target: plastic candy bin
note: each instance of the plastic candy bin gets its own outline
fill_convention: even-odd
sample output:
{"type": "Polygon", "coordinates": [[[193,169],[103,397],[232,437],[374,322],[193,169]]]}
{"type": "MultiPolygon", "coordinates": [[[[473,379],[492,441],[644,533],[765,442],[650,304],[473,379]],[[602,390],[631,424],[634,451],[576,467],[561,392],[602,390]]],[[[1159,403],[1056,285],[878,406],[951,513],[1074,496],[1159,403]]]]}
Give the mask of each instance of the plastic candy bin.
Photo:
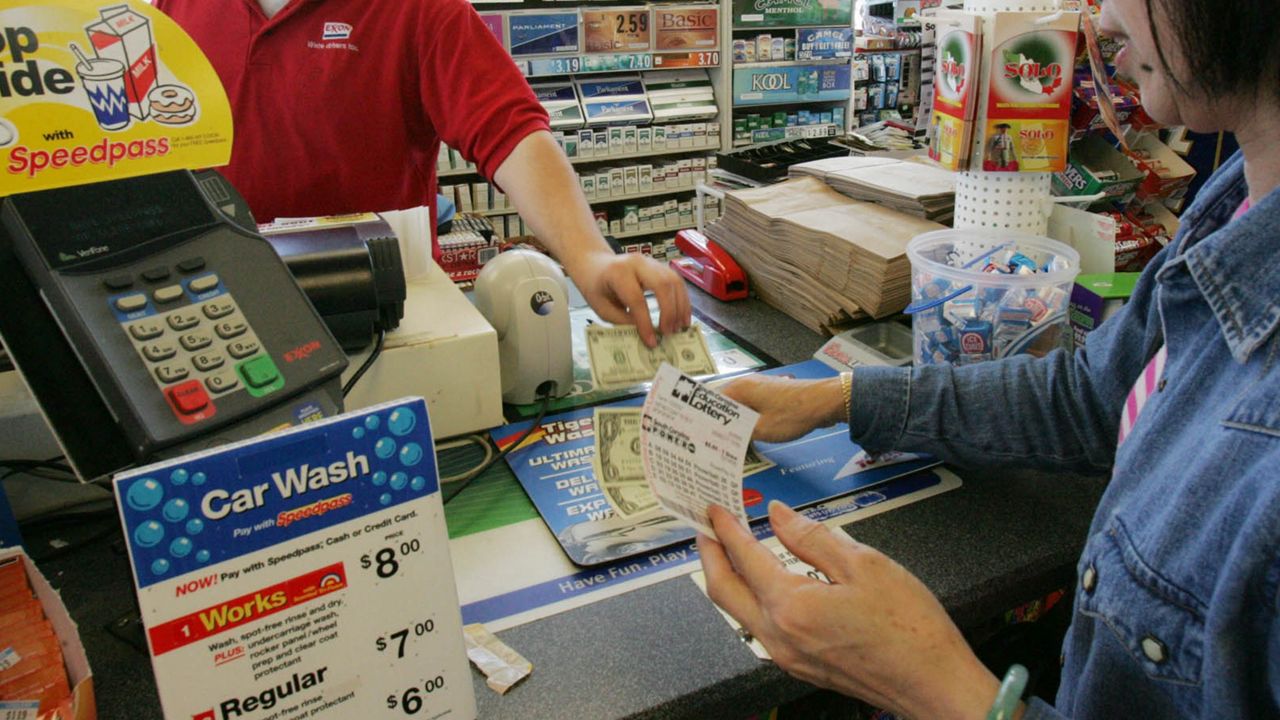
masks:
{"type": "Polygon", "coordinates": [[[1080,269],[1079,255],[1073,248],[1047,237],[979,229],[933,231],[911,239],[906,250],[912,269],[912,302],[905,312],[912,315],[914,355],[916,364],[948,363],[962,365],[1024,353],[1041,356],[1061,345],[1067,329],[1067,313],[1072,285],[1080,269]]]}

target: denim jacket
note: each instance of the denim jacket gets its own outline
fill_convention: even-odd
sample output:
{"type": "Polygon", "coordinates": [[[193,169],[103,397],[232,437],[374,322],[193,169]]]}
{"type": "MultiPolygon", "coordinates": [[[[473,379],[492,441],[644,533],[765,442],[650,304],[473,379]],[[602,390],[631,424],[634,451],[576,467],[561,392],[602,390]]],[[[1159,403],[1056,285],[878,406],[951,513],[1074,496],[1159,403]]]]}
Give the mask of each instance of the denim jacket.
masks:
{"type": "Polygon", "coordinates": [[[1034,700],[1025,718],[1243,718],[1280,717],[1280,428],[1280,189],[1240,217],[1230,219],[1248,194],[1239,153],[1219,170],[1184,216],[1180,232],[1143,273],[1130,303],[1087,337],[1087,348],[1070,354],[1059,351],[1040,359],[1023,357],[965,367],[859,368],[854,377],[851,436],[866,448],[925,450],[964,467],[995,467],[1013,464],[1082,470],[1112,468],[1112,478],[1098,506],[1078,568],[1074,618],[1064,643],[1064,667],[1055,709],[1034,700]],[[1116,448],[1123,403],[1136,379],[1162,344],[1168,346],[1163,382],[1147,402],[1125,442],[1116,448]]]}

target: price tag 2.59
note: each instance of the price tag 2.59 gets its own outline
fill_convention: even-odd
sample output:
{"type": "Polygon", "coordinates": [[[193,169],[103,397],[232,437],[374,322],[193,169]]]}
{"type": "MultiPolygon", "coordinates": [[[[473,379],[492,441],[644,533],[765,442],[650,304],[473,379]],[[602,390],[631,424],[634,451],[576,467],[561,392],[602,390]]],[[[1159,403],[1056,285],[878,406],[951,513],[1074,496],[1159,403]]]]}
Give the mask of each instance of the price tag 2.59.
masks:
{"type": "Polygon", "coordinates": [[[650,13],[648,9],[619,9],[621,10],[582,11],[585,53],[624,53],[640,51],[648,51],[651,47],[651,32],[650,13]]]}

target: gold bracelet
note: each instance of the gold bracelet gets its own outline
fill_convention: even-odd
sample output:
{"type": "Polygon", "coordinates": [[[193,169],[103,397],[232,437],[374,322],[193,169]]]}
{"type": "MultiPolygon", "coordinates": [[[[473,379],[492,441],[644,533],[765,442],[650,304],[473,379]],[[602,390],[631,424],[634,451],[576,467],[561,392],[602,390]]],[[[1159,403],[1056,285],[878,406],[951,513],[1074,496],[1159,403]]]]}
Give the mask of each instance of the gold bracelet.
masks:
{"type": "Polygon", "coordinates": [[[853,381],[853,372],[840,372],[841,385],[844,403],[845,424],[851,424],[851,409],[853,381]]]}

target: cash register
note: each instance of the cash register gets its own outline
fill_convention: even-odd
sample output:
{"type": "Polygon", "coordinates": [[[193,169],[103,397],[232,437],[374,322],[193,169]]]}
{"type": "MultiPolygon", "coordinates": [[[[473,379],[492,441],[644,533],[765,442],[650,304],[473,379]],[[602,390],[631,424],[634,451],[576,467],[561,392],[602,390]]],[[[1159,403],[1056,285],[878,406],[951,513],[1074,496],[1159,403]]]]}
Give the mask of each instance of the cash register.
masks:
{"type": "Polygon", "coordinates": [[[224,201],[229,187],[217,175],[175,171],[88,185],[11,195],[0,201],[0,293],[6,308],[0,315],[0,340],[36,399],[70,464],[83,480],[102,478],[118,470],[338,413],[342,407],[340,378],[348,359],[273,247],[224,201]]]}

